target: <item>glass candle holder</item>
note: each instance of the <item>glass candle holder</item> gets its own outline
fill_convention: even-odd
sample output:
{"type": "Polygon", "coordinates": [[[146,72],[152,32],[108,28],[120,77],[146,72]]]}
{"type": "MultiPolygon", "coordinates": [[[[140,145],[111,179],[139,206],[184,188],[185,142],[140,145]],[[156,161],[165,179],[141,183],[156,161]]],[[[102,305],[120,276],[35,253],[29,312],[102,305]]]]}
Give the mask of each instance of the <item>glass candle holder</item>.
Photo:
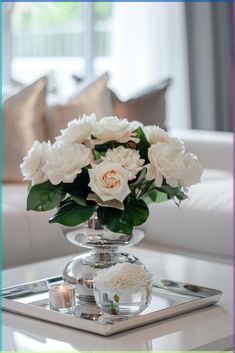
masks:
{"type": "Polygon", "coordinates": [[[65,283],[63,283],[63,284],[51,286],[49,289],[49,297],[50,309],[56,311],[67,314],[71,314],[74,312],[75,304],[75,286],[65,283]]]}

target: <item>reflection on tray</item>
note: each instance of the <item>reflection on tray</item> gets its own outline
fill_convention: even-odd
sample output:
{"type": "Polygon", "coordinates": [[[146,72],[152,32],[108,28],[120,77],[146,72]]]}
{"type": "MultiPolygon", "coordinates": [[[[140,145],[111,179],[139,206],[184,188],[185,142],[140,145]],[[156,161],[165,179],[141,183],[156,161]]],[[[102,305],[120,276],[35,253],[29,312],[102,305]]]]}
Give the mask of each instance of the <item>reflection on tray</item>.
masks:
{"type": "Polygon", "coordinates": [[[59,276],[51,278],[7,288],[2,291],[3,305],[3,309],[24,315],[30,316],[55,323],[96,333],[107,336],[108,335],[155,321],[157,321],[191,311],[203,307],[214,304],[219,300],[222,294],[221,291],[189,284],[167,280],[157,281],[154,286],[152,300],[149,306],[137,317],[129,319],[112,320],[102,316],[98,307],[94,304],[89,304],[80,303],[77,299],[75,310],[73,314],[66,314],[60,313],[50,310],[48,290],[51,284],[59,284],[63,282],[62,276],[59,276]]]}

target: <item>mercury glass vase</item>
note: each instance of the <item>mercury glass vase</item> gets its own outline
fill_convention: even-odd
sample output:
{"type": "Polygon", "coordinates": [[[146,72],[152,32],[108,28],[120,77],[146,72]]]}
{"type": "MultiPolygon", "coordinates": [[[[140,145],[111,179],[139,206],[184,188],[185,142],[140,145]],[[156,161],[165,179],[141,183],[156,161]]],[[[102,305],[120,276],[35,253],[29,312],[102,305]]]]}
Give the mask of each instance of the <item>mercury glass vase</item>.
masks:
{"type": "Polygon", "coordinates": [[[63,229],[66,237],[69,242],[75,245],[89,249],[89,252],[80,254],[72,259],[66,266],[63,273],[64,281],[65,281],[76,286],[76,293],[80,302],[95,303],[95,299],[93,289],[93,278],[97,271],[123,262],[135,263],[141,265],[143,265],[138,258],[123,251],[123,247],[128,247],[138,244],[144,237],[144,231],[135,228],[131,236],[121,233],[114,233],[100,223],[96,215],[91,218],[91,219],[72,230],[63,229]]]}

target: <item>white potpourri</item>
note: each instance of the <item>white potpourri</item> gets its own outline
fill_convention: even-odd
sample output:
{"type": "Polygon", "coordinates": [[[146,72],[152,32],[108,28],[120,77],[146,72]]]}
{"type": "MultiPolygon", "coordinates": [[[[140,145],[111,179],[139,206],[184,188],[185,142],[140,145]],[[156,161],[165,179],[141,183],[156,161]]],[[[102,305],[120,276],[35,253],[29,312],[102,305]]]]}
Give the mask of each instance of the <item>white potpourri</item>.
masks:
{"type": "Polygon", "coordinates": [[[140,265],[128,263],[120,263],[109,268],[100,270],[95,277],[94,281],[96,286],[102,287],[109,290],[123,290],[130,289],[134,287],[138,288],[146,285],[152,280],[152,276],[150,272],[149,272],[140,265]]]}

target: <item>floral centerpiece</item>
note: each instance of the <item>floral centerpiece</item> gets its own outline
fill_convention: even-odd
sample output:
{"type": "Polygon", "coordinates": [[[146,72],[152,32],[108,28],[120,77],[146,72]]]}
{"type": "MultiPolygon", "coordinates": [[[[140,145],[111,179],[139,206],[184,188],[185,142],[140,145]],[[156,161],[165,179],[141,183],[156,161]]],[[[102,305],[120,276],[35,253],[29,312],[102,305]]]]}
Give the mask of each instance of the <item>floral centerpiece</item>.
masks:
{"type": "Polygon", "coordinates": [[[190,186],[199,182],[202,174],[202,166],[194,154],[185,152],[185,147],[181,140],[171,137],[167,132],[156,126],[144,126],[136,121],[132,122],[116,117],[105,117],[97,121],[94,113],[69,122],[67,128],[61,131],[61,135],[56,138],[54,143],[48,142],[35,142],[20,166],[24,179],[30,181],[27,202],[27,210],[45,211],[57,208],[56,213],[50,218],[49,223],[58,223],[68,226],[75,226],[89,220],[95,212],[100,222],[113,232],[123,233],[131,235],[134,227],[140,225],[146,221],[149,215],[148,205],[152,202],[160,202],[171,199],[178,205],[183,200],[187,198],[187,191],[190,186]]]}

